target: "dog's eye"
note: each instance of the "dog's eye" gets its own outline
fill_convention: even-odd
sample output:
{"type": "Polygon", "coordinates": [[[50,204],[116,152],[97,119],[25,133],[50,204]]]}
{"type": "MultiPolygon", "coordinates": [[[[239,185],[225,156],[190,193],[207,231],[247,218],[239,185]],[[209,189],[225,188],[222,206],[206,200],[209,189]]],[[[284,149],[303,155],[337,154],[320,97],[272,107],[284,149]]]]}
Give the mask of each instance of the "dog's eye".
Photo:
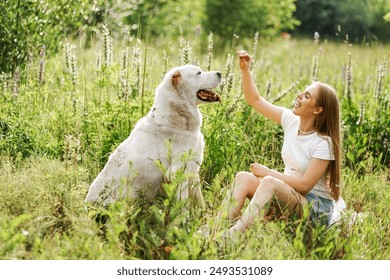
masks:
{"type": "Polygon", "coordinates": [[[198,71],[196,75],[200,75],[201,73],[201,71],[199,71],[199,73],[198,71]]]}

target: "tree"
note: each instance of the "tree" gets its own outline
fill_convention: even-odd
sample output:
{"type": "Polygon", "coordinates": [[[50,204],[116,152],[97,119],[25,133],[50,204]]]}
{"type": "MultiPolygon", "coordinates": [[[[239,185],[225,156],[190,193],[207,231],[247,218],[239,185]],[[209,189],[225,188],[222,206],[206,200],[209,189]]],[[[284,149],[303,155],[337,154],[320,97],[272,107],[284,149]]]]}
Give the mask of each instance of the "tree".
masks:
{"type": "Polygon", "coordinates": [[[318,32],[326,37],[335,38],[336,33],[340,34],[340,30],[344,37],[347,33],[350,41],[360,41],[364,39],[371,39],[375,37],[385,41],[390,39],[390,24],[386,22],[384,16],[390,9],[390,0],[345,0],[341,1],[337,0],[298,0],[296,4],[297,8],[294,15],[302,24],[296,29],[300,33],[312,36],[314,32],[318,32]]]}
{"type": "Polygon", "coordinates": [[[390,0],[370,0],[370,9],[373,15],[372,25],[370,26],[370,30],[373,35],[377,38],[382,41],[390,41],[390,0]]]}
{"type": "Polygon", "coordinates": [[[312,35],[316,32],[319,32],[321,35],[326,34],[330,34],[334,35],[337,29],[337,21],[335,12],[337,9],[337,5],[339,1],[335,0],[297,0],[296,6],[296,10],[294,15],[301,23],[297,30],[301,33],[312,35]]]}
{"type": "Polygon", "coordinates": [[[63,0],[42,0],[38,1],[26,0],[2,0],[0,3],[0,9],[2,12],[0,19],[0,72],[12,72],[18,66],[22,66],[25,62],[29,52],[33,52],[38,53],[43,44],[48,52],[55,51],[59,46],[58,42],[67,36],[76,34],[85,21],[90,19],[90,14],[92,3],[88,0],[73,1],[63,0]]]}
{"type": "Polygon", "coordinates": [[[242,37],[252,37],[257,31],[261,36],[272,37],[283,31],[293,30],[298,23],[298,21],[292,17],[295,10],[295,0],[281,0],[277,1],[259,0],[249,0],[245,1],[239,0],[232,0],[228,1],[220,0],[205,0],[205,17],[203,23],[206,30],[223,38],[231,38],[234,33],[242,37]]]}

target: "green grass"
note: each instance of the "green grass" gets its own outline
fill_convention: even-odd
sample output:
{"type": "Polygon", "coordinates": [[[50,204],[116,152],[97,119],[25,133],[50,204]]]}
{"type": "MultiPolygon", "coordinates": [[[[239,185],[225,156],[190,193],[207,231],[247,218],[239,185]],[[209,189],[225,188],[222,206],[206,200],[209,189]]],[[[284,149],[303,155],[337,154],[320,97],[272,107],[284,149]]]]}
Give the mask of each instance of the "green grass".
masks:
{"type": "Polygon", "coordinates": [[[347,220],[342,224],[327,231],[321,227],[309,229],[303,220],[288,220],[266,223],[257,222],[237,244],[218,243],[213,240],[214,234],[230,226],[226,219],[218,219],[223,199],[236,173],[247,168],[255,160],[282,171],[283,165],[280,154],[283,134],[281,128],[258,115],[243,101],[236,58],[231,62],[227,55],[233,50],[244,48],[251,52],[254,43],[237,41],[231,50],[214,50],[214,60],[210,68],[222,71],[226,81],[221,92],[222,104],[201,106],[206,147],[200,174],[207,209],[187,212],[182,210],[185,205],[176,201],[170,191],[183,179],[178,174],[166,187],[169,196],[159,199],[154,205],[144,205],[140,202],[120,201],[106,209],[96,205],[83,203],[89,184],[103,167],[109,154],[126,138],[136,123],[149,109],[153,101],[154,90],[166,69],[177,65],[184,60],[198,61],[203,69],[208,68],[207,46],[202,50],[194,48],[190,54],[178,44],[162,40],[151,46],[133,39],[128,46],[127,66],[122,65],[124,46],[115,47],[113,63],[99,68],[95,64],[99,56],[104,57],[104,46],[98,42],[89,49],[70,49],[77,67],[66,68],[65,53],[45,61],[44,83],[38,81],[39,57],[21,72],[20,78],[1,76],[0,84],[0,259],[390,259],[389,235],[390,231],[388,206],[390,202],[389,181],[389,82],[387,65],[389,46],[375,45],[350,46],[345,43],[323,42],[319,45],[303,40],[260,42],[255,58],[253,74],[261,93],[278,104],[290,107],[295,93],[304,88],[313,79],[313,68],[319,80],[332,84],[338,92],[342,107],[344,141],[343,196],[348,205],[347,215],[360,211],[368,215],[362,222],[351,224],[347,220]],[[347,69],[352,69],[352,80],[345,79],[347,69]],[[130,87],[123,91],[124,79],[130,87]],[[97,217],[106,219],[106,223],[99,223],[97,217]],[[315,56],[319,64],[313,64],[315,56]]]}

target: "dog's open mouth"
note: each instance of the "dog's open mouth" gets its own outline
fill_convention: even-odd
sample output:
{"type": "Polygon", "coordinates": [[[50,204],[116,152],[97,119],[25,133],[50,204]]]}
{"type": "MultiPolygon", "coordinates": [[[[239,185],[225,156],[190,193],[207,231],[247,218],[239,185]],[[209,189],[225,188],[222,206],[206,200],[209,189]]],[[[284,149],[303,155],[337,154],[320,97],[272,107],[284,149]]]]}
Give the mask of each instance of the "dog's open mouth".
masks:
{"type": "Polygon", "coordinates": [[[207,89],[202,89],[197,92],[197,94],[198,98],[202,101],[207,102],[221,102],[221,99],[219,95],[212,91],[207,89]]]}

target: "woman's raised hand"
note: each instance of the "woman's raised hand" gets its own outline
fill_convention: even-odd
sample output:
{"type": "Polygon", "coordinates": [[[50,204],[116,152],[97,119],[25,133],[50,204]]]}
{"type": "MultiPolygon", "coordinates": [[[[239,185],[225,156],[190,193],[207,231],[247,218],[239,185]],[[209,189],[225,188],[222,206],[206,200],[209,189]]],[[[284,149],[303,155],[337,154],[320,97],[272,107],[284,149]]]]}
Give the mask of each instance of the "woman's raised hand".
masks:
{"type": "Polygon", "coordinates": [[[251,57],[245,50],[241,50],[237,52],[238,57],[239,55],[239,60],[240,68],[242,71],[247,70],[249,70],[251,62],[251,57]]]}

